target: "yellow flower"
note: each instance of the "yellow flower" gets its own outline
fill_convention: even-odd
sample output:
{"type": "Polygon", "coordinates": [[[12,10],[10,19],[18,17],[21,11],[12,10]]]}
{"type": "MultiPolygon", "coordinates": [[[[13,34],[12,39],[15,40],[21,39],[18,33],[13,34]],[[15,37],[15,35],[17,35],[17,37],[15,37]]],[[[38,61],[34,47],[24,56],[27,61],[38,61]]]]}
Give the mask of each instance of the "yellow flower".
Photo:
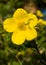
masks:
{"type": "Polygon", "coordinates": [[[42,19],[39,19],[38,22],[39,24],[46,25],[46,21],[42,19]]]}
{"type": "MultiPolygon", "coordinates": [[[[38,24],[46,25],[46,20],[45,20],[41,18],[42,19],[38,19],[37,25],[38,24]]],[[[45,15],[39,10],[36,12],[37,16],[42,17],[45,15]]]]}
{"type": "Polygon", "coordinates": [[[43,13],[39,10],[37,10],[36,14],[38,15],[36,16],[43,17],[43,13]]]}
{"type": "Polygon", "coordinates": [[[13,17],[11,18],[6,19],[3,24],[4,29],[8,32],[13,32],[11,39],[14,44],[20,45],[24,43],[26,39],[27,40],[30,41],[37,37],[37,33],[35,29],[34,30],[34,26],[38,25],[37,24],[37,17],[34,15],[30,13],[29,15],[24,9],[20,8],[18,9],[17,9],[13,15],[13,17]]]}

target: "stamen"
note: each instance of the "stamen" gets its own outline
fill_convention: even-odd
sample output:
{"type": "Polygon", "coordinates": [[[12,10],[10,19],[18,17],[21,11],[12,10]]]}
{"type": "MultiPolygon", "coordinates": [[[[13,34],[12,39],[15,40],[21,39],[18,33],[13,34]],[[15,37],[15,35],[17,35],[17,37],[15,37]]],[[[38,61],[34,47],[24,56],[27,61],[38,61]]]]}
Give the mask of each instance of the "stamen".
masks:
{"type": "Polygon", "coordinates": [[[18,25],[18,29],[21,30],[25,30],[26,29],[26,25],[23,23],[21,23],[18,25]]]}

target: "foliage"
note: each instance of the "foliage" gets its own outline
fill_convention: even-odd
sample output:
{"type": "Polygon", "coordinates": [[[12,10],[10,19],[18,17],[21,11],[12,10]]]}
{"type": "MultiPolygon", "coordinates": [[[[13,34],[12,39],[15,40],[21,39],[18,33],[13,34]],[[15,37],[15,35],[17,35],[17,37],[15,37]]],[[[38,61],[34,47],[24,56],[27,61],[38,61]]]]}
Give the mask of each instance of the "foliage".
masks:
{"type": "Polygon", "coordinates": [[[12,33],[11,34],[6,32],[3,28],[3,26],[2,21],[6,18],[11,17],[13,13],[17,8],[22,7],[23,7],[25,1],[23,0],[0,0],[0,65],[46,65],[46,26],[39,26],[39,28],[37,28],[38,34],[38,38],[32,41],[24,41],[26,42],[22,45],[17,46],[19,45],[15,45],[12,43],[10,38],[12,33]]]}

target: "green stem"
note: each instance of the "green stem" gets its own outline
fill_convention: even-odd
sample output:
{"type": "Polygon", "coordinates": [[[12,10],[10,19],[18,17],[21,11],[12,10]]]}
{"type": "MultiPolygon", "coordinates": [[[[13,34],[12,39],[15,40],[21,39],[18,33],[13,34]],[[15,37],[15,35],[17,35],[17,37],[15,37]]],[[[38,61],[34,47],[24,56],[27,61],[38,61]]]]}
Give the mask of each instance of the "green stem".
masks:
{"type": "Polygon", "coordinates": [[[18,60],[19,64],[20,65],[22,65],[22,63],[18,58],[16,55],[16,59],[18,60]]]}
{"type": "Polygon", "coordinates": [[[20,65],[22,65],[22,63],[18,57],[14,55],[12,50],[10,49],[8,49],[9,52],[13,54],[16,59],[18,60],[19,64],[20,65]]]}

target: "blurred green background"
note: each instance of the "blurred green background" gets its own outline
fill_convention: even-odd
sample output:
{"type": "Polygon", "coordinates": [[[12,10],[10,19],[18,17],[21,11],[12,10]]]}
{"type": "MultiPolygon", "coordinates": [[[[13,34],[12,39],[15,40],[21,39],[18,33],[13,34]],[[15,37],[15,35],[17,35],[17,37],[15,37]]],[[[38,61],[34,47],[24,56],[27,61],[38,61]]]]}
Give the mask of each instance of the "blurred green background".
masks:
{"type": "Polygon", "coordinates": [[[11,35],[11,34],[6,32],[3,28],[3,21],[7,18],[12,16],[14,12],[17,8],[23,8],[27,10],[29,12],[35,13],[37,10],[38,9],[42,10],[40,9],[46,9],[46,5],[45,7],[46,3],[46,0],[42,1],[44,0],[0,0],[0,65],[46,65],[46,26],[39,26],[39,29],[37,30],[38,32],[38,38],[37,39],[32,41],[27,41],[29,42],[25,41],[26,42],[22,45],[18,46],[13,44],[10,39],[11,35]]]}

